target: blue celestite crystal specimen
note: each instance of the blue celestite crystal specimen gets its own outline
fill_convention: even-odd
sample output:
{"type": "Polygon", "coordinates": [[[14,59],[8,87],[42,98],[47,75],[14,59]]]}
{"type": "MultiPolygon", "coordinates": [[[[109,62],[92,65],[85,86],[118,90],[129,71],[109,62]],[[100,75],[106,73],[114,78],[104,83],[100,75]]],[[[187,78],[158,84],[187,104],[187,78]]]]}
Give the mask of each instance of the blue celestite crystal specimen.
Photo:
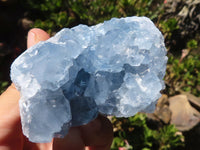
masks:
{"type": "Polygon", "coordinates": [[[128,17],[119,19],[115,18],[100,24],[89,27],[85,25],[80,25],[70,29],[66,28],[59,32],[53,37],[32,47],[27,50],[15,60],[11,67],[11,78],[17,89],[21,92],[20,105],[20,110],[23,132],[32,142],[49,142],[54,137],[62,137],[66,135],[70,127],[86,124],[95,118],[99,113],[107,115],[113,115],[119,117],[127,117],[132,116],[139,111],[150,111],[153,109],[157,99],[161,96],[160,92],[164,87],[163,79],[165,72],[167,59],[166,55],[166,51],[162,34],[148,18],[144,17],[128,17]]]}

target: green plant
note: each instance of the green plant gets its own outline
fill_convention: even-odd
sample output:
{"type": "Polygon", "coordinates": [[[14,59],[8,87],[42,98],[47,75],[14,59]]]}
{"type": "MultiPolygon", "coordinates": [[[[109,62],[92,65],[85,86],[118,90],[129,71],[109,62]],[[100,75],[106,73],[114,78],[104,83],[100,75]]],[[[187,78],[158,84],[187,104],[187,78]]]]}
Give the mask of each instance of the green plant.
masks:
{"type": "Polygon", "coordinates": [[[170,95],[174,95],[176,91],[178,91],[182,90],[186,92],[189,92],[197,96],[200,96],[200,91],[198,87],[199,85],[200,87],[200,60],[200,55],[190,55],[186,57],[188,58],[183,59],[183,60],[180,64],[179,59],[175,58],[172,56],[169,57],[167,68],[167,72],[165,78],[166,82],[169,86],[170,87],[169,92],[170,95]]]}
{"type": "Polygon", "coordinates": [[[196,49],[198,45],[198,42],[194,39],[192,39],[188,41],[187,44],[187,48],[190,49],[196,49]]]}
{"type": "Polygon", "coordinates": [[[172,35],[172,34],[175,30],[179,29],[178,22],[176,18],[171,18],[160,22],[159,27],[163,33],[165,37],[165,38],[170,39],[172,35]]]}
{"type": "Polygon", "coordinates": [[[183,138],[185,138],[181,135],[178,135],[177,132],[177,130],[174,125],[168,125],[161,128],[157,133],[156,131],[154,137],[157,139],[155,140],[159,140],[159,146],[160,144],[159,150],[169,150],[174,149],[180,146],[184,146],[183,142],[183,138]]]}
{"type": "Polygon", "coordinates": [[[175,148],[184,146],[184,144],[182,140],[183,136],[175,134],[177,133],[177,129],[172,125],[167,125],[162,128],[158,130],[153,130],[148,127],[146,120],[147,118],[145,114],[141,113],[140,113],[138,114],[137,114],[133,117],[126,118],[122,118],[116,119],[118,118],[113,118],[113,122],[115,131],[115,136],[111,149],[114,150],[118,148],[119,147],[126,147],[127,149],[134,150],[170,150],[175,148]]]}

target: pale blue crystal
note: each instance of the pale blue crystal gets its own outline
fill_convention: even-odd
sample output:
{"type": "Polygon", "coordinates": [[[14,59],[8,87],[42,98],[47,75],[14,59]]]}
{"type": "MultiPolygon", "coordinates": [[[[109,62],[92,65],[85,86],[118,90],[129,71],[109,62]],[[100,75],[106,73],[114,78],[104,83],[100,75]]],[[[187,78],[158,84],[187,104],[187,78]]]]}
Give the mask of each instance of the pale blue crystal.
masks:
{"type": "Polygon", "coordinates": [[[23,132],[32,142],[49,142],[54,137],[62,137],[66,135],[70,127],[86,124],[97,117],[98,113],[120,117],[127,117],[132,116],[139,111],[149,111],[153,109],[157,99],[161,96],[160,92],[164,87],[163,79],[165,72],[167,59],[166,55],[166,51],[162,34],[148,18],[144,17],[128,17],[119,19],[114,18],[101,24],[89,27],[85,25],[80,25],[70,29],[66,28],[59,32],[53,37],[32,47],[27,50],[15,60],[11,67],[11,78],[17,89],[21,92],[20,105],[20,110],[23,132]]]}

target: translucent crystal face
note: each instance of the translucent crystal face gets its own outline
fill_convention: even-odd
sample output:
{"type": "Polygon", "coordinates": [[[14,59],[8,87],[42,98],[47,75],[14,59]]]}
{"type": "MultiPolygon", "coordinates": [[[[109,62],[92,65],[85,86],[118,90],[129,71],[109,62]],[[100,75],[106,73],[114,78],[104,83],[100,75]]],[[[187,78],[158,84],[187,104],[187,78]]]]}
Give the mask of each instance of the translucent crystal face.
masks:
{"type": "Polygon", "coordinates": [[[32,47],[27,50],[15,60],[11,67],[11,78],[14,83],[21,94],[20,105],[20,110],[23,132],[32,142],[49,142],[54,137],[62,137],[66,135],[70,126],[77,126],[86,124],[95,118],[98,113],[120,117],[127,117],[132,116],[139,111],[149,111],[153,109],[155,102],[160,96],[160,92],[164,87],[163,79],[165,72],[167,59],[166,55],[166,51],[162,34],[148,18],[144,17],[129,17],[118,19],[114,18],[101,24],[89,27],[85,25],[80,25],[70,29],[64,28],[53,37],[32,47]]]}

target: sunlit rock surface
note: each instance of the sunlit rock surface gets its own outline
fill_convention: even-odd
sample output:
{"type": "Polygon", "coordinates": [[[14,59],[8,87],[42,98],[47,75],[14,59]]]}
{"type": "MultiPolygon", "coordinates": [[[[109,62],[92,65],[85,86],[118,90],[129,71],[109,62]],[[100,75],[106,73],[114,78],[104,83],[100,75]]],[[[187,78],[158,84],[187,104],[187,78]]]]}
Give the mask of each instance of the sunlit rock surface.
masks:
{"type": "Polygon", "coordinates": [[[164,87],[163,76],[164,78],[167,59],[163,37],[161,33],[147,17],[128,17],[119,19],[114,18],[101,24],[90,27],[84,25],[80,25],[70,29],[64,28],[53,37],[32,47],[27,50],[15,60],[11,67],[11,78],[14,83],[21,94],[20,105],[20,110],[23,132],[32,142],[49,142],[54,137],[62,137],[66,135],[70,126],[77,126],[86,124],[95,118],[99,113],[107,115],[113,115],[119,117],[127,117],[132,116],[139,111],[150,111],[153,109],[157,99],[161,96],[160,92],[164,87]]]}

